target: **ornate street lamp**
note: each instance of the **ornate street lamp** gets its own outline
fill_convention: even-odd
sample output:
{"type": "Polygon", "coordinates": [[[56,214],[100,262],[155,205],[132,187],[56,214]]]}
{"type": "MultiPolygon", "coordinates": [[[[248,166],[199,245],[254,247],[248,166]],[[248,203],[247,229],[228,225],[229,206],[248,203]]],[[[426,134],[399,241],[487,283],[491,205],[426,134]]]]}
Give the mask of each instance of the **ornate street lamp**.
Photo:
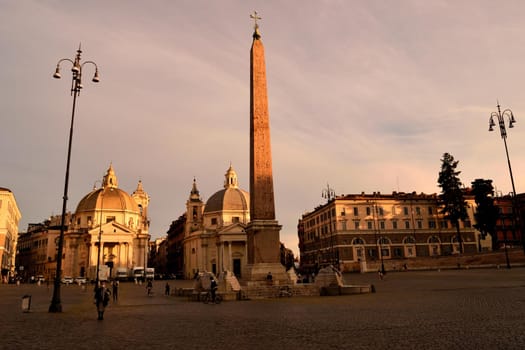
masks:
{"type": "MultiPolygon", "coordinates": [[[[99,224],[98,245],[97,258],[96,273],[96,277],[95,284],[98,288],[99,284],[99,280],[100,262],[100,256],[102,248],[101,247],[101,242],[103,230],[102,231],[103,219],[103,205],[106,188],[106,187],[103,182],[102,186],[101,197],[101,202],[99,220],[99,224]]],[[[110,191],[114,190],[110,187],[110,191]]]]}
{"type": "MultiPolygon", "coordinates": [[[[497,118],[500,131],[501,137],[504,143],[507,161],[511,180],[512,188],[512,202],[514,223],[513,227],[514,231],[517,225],[520,231],[520,236],[522,243],[523,248],[525,252],[525,242],[521,228],[520,216],[518,212],[519,208],[516,202],[516,193],[512,170],[506,141],[507,135],[505,124],[505,117],[507,117],[509,124],[509,129],[514,127],[514,123],[516,123],[513,113],[510,109],[505,109],[502,113],[500,108],[499,101],[497,104],[498,112],[492,112],[489,121],[489,131],[493,131],[495,124],[494,118],[497,118]]],[[[505,247],[506,249],[507,243],[505,238],[505,247]]]]}
{"type": "Polygon", "coordinates": [[[60,59],[57,64],[56,70],[53,77],[57,79],[61,79],[60,68],[60,64],[64,61],[69,61],[72,65],[72,77],[71,94],[73,97],[73,103],[71,119],[66,168],[64,189],[60,233],[58,243],[56,267],[56,273],[55,277],[53,295],[49,309],[49,312],[62,312],[62,307],[60,297],[60,291],[63,245],[65,225],[66,210],[68,195],[69,173],[73,132],[76,99],[83,87],[82,84],[82,71],[85,64],[91,64],[95,66],[95,73],[92,81],[96,83],[99,82],[99,74],[97,65],[92,61],[87,61],[81,64],[81,52],[80,45],[74,60],[66,58],[60,59]]]}

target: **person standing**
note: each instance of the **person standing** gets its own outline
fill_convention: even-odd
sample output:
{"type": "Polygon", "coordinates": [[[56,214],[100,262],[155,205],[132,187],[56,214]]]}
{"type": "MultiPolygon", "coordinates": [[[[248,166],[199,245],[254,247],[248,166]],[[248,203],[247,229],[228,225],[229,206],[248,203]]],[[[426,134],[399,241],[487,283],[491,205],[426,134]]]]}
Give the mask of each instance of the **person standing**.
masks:
{"type": "Polygon", "coordinates": [[[99,286],[95,288],[95,304],[97,308],[98,316],[98,320],[103,320],[105,309],[109,302],[111,293],[107,287],[106,288],[106,283],[103,281],[99,286]]]}
{"type": "Polygon", "coordinates": [[[150,280],[148,280],[146,288],[147,290],[147,294],[148,296],[152,296],[152,286],[153,288],[152,281],[150,280]]]}
{"type": "Polygon", "coordinates": [[[165,289],[165,295],[168,296],[170,295],[170,286],[168,282],[166,282],[165,289]]]}
{"type": "Polygon", "coordinates": [[[118,294],[119,286],[119,282],[118,280],[114,280],[112,284],[112,287],[113,301],[116,302],[118,301],[118,294]]]}
{"type": "Polygon", "coordinates": [[[215,302],[216,296],[216,291],[218,287],[218,285],[215,279],[212,276],[210,283],[210,290],[211,294],[212,302],[215,302]]]}

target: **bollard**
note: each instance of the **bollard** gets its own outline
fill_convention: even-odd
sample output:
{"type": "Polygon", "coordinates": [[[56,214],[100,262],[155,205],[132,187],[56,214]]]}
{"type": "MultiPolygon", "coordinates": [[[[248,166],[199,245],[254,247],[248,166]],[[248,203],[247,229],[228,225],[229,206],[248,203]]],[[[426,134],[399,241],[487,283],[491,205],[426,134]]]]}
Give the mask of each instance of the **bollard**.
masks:
{"type": "Polygon", "coordinates": [[[30,311],[31,301],[31,295],[24,295],[22,298],[22,311],[24,312],[28,312],[30,311]]]}

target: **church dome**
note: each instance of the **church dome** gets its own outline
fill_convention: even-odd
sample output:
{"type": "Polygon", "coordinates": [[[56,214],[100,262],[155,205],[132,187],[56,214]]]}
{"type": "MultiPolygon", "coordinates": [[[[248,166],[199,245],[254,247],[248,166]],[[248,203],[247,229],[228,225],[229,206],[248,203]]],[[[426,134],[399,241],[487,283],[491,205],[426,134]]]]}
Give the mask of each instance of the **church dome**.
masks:
{"type": "Polygon", "coordinates": [[[137,202],[126,192],[118,188],[118,182],[112,166],[111,165],[103,179],[102,188],[94,189],[80,200],[77,206],[76,213],[77,215],[85,212],[91,212],[102,209],[105,211],[110,210],[118,211],[139,212],[139,208],[137,202]]]}
{"type": "Polygon", "coordinates": [[[250,207],[249,200],[250,200],[249,193],[239,188],[238,186],[236,173],[230,164],[230,167],[225,174],[226,180],[225,178],[224,188],[211,196],[206,203],[204,213],[220,212],[225,211],[249,211],[250,207]]]}
{"type": "Polygon", "coordinates": [[[118,188],[106,188],[101,188],[95,189],[81,199],[77,207],[76,212],[78,214],[84,212],[91,212],[97,209],[124,211],[140,212],[137,204],[128,193],[118,188]]]}

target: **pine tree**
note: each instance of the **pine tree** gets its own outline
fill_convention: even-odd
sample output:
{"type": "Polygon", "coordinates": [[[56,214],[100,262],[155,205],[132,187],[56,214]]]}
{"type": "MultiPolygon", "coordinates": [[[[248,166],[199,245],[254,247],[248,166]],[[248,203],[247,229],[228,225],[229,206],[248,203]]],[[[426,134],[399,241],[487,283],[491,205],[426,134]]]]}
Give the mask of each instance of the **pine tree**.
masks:
{"type": "Polygon", "coordinates": [[[448,153],[444,153],[442,161],[442,164],[438,179],[438,183],[442,190],[440,196],[440,200],[443,207],[441,211],[445,216],[445,218],[451,221],[456,228],[460,254],[463,254],[463,244],[460,232],[460,227],[459,222],[467,218],[467,205],[464,199],[462,187],[462,184],[458,176],[461,172],[456,170],[459,161],[455,161],[453,156],[448,153]]]}
{"type": "Polygon", "coordinates": [[[480,231],[483,238],[488,234],[490,234],[492,238],[492,250],[498,250],[498,238],[496,234],[495,229],[499,211],[497,206],[494,205],[494,189],[492,185],[492,180],[477,179],[472,182],[472,193],[474,194],[477,207],[474,217],[476,221],[475,228],[480,231]]]}

